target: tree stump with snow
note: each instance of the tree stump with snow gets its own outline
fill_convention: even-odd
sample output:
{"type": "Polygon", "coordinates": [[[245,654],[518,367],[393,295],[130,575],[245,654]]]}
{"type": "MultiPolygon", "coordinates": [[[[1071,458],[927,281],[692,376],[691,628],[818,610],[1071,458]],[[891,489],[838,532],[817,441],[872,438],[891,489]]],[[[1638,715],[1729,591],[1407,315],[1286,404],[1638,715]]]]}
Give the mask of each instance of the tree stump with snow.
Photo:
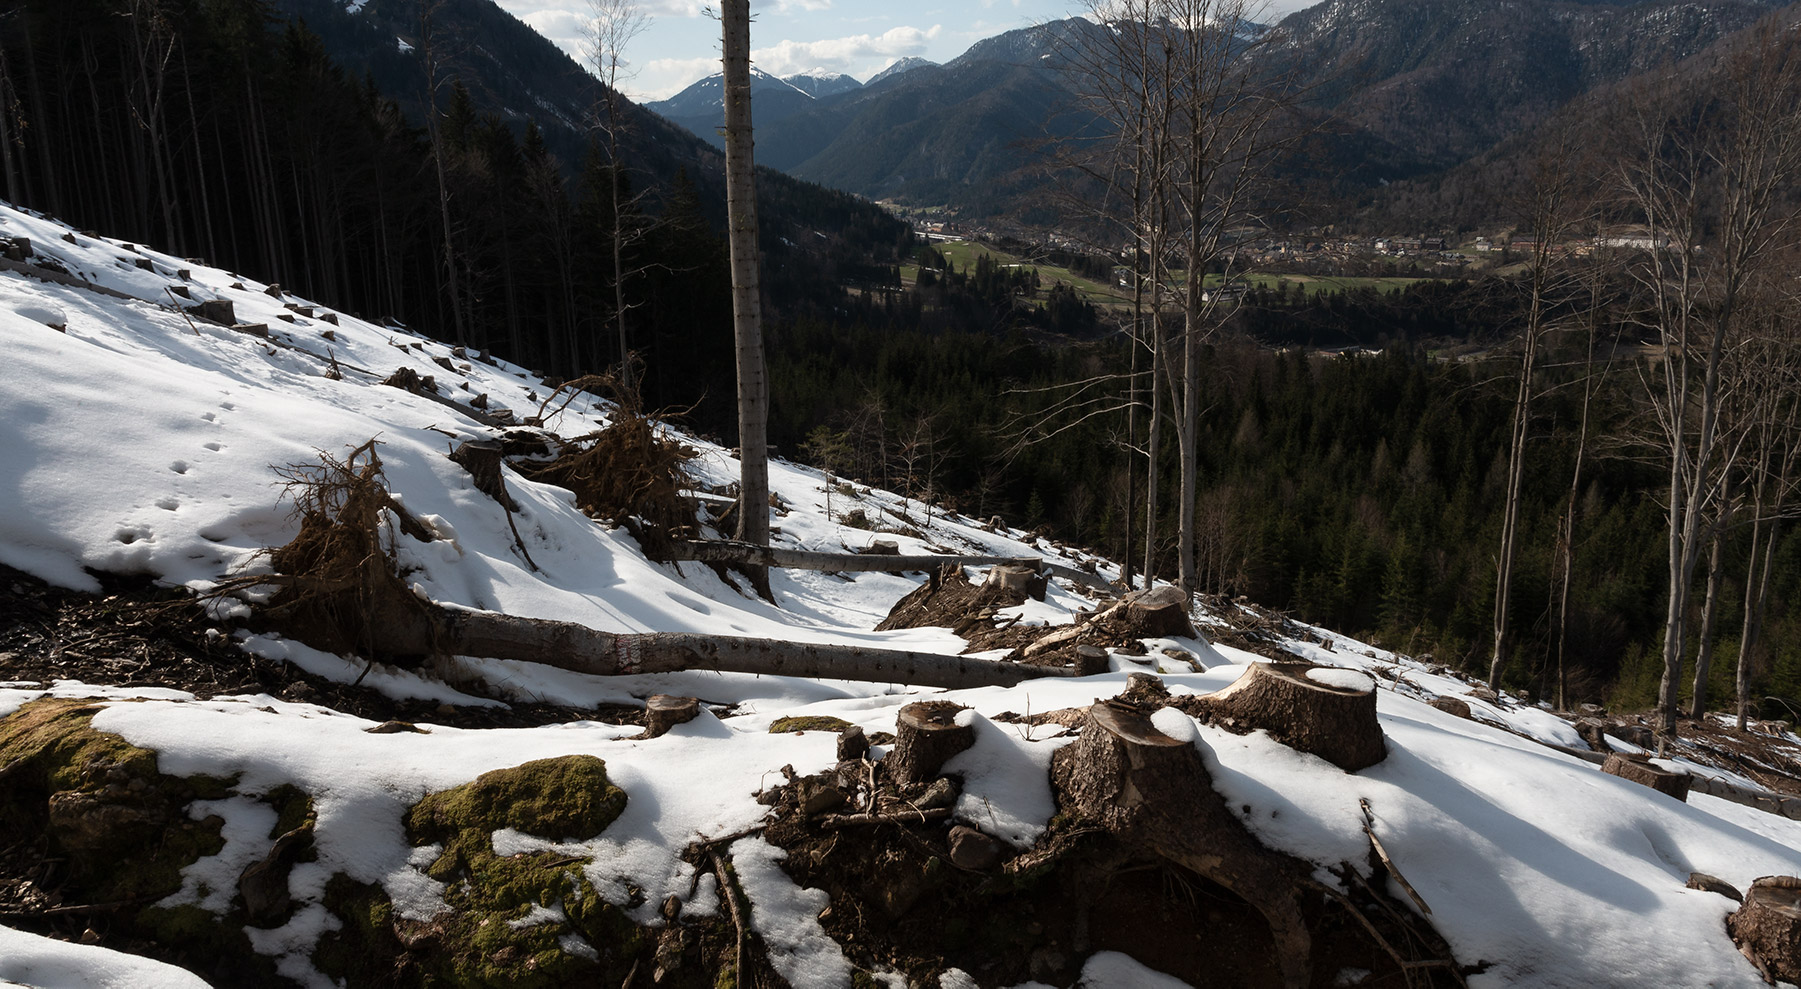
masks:
{"type": "Polygon", "coordinates": [[[1366,673],[1303,663],[1257,663],[1253,663],[1234,683],[1214,693],[1184,701],[1183,708],[1234,729],[1262,729],[1287,746],[1319,756],[1351,773],[1383,761],[1386,754],[1383,733],[1377,720],[1374,682],[1366,673]]]}
{"type": "Polygon", "coordinates": [[[1097,619],[1119,626],[1119,630],[1135,637],[1175,637],[1200,638],[1188,615],[1188,601],[1180,589],[1172,585],[1162,585],[1126,594],[1115,607],[1097,619]]]}
{"type": "Polygon", "coordinates": [[[660,737],[676,725],[694,720],[699,715],[699,702],[697,698],[658,694],[648,697],[646,707],[646,737],[660,737]]]}
{"type": "Polygon", "coordinates": [[[449,459],[463,467],[470,474],[477,489],[486,494],[510,512],[516,512],[520,509],[507,492],[503,475],[503,445],[500,441],[478,440],[463,442],[449,455],[449,459]]]}
{"type": "Polygon", "coordinates": [[[1024,565],[1002,564],[989,569],[983,586],[1005,593],[1017,593],[1038,601],[1044,601],[1048,586],[1048,577],[1036,568],[1024,565]]]}
{"type": "Polygon", "coordinates": [[[926,701],[909,704],[901,708],[897,717],[896,740],[891,751],[884,761],[889,777],[903,785],[923,784],[935,779],[946,760],[974,745],[974,727],[956,725],[956,716],[965,707],[948,701],[926,701]]]}
{"type": "Polygon", "coordinates": [[[1610,754],[1602,767],[1604,772],[1641,784],[1685,802],[1689,793],[1692,779],[1688,773],[1669,771],[1651,764],[1647,759],[1630,757],[1619,753],[1610,754]]]}
{"type": "Polygon", "coordinates": [[[1298,989],[1311,983],[1311,941],[1296,892],[1304,871],[1295,861],[1263,847],[1230,811],[1214,788],[1196,745],[1161,732],[1140,706],[1102,701],[1087,708],[1078,739],[1053,754],[1051,775],[1059,809],[1115,834],[1128,848],[1168,860],[1226,888],[1258,910],[1270,926],[1285,987],[1298,989]]]}
{"type": "Polygon", "coordinates": [[[1744,954],[1756,964],[1769,981],[1801,982],[1801,877],[1773,876],[1756,879],[1745,896],[1743,906],[1726,919],[1729,932],[1744,954]]]}

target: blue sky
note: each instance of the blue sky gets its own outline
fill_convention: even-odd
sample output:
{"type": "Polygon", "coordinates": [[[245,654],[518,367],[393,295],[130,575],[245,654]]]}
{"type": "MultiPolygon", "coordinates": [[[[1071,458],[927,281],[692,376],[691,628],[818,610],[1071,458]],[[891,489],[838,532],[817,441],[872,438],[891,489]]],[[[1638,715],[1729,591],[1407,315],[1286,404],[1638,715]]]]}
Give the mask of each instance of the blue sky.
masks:
{"type": "MultiPolygon", "coordinates": [[[[847,73],[863,81],[900,58],[913,55],[941,63],[957,56],[978,40],[1019,27],[1072,16],[1085,8],[1073,0],[919,0],[913,4],[880,0],[753,0],[753,63],[778,77],[816,69],[847,73]]],[[[663,99],[719,69],[719,24],[708,12],[717,6],[708,0],[639,0],[639,9],[648,17],[644,27],[624,51],[627,75],[620,88],[638,100],[663,99]]],[[[501,5],[581,60],[585,28],[592,17],[588,0],[496,0],[501,5]]],[[[1257,19],[1272,22],[1317,0],[1271,0],[1257,19]]]]}

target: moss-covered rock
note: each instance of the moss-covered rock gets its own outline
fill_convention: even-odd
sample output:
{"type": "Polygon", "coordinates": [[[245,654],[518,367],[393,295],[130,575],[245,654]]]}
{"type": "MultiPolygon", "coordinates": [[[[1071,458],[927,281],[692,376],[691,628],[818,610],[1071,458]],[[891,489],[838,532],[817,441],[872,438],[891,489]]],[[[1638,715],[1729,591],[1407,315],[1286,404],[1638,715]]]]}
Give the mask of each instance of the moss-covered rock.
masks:
{"type": "Polygon", "coordinates": [[[626,794],[608,780],[603,761],[591,755],[572,755],[533,761],[483,774],[468,784],[427,796],[407,814],[407,832],[416,845],[448,840],[465,831],[480,830],[487,834],[505,827],[549,839],[579,840],[596,836],[618,817],[625,807],[626,794]]]}
{"type": "Polygon", "coordinates": [[[377,928],[399,931],[405,939],[428,938],[438,949],[420,958],[427,979],[459,986],[534,987],[621,980],[651,941],[619,909],[603,900],[582,872],[585,861],[554,853],[532,853],[503,857],[493,853],[493,832],[505,828],[556,840],[585,840],[599,835],[625,809],[626,794],[607,779],[604,763],[591,755],[570,755],[492,771],[463,786],[426,796],[407,816],[408,837],[415,845],[442,844],[444,849],[426,871],[446,886],[445,901],[451,910],[423,926],[374,915],[377,890],[343,888],[328,906],[345,920],[345,929],[322,944],[318,962],[325,972],[354,980],[355,957],[378,939],[377,928]]]}
{"type": "Polygon", "coordinates": [[[219,853],[223,845],[220,818],[192,820],[186,806],[196,799],[224,796],[231,783],[209,777],[179,778],[159,773],[154,752],[129,745],[121,736],[95,730],[90,722],[101,707],[78,700],[46,698],[29,703],[0,721],[0,766],[8,767],[8,784],[0,798],[0,829],[14,834],[45,833],[53,852],[67,858],[72,881],[91,902],[153,901],[181,889],[181,869],[202,857],[219,853]]]}
{"type": "Polygon", "coordinates": [[[768,729],[769,733],[782,733],[812,731],[824,731],[843,732],[853,725],[844,719],[828,716],[789,716],[777,719],[768,729]]]}

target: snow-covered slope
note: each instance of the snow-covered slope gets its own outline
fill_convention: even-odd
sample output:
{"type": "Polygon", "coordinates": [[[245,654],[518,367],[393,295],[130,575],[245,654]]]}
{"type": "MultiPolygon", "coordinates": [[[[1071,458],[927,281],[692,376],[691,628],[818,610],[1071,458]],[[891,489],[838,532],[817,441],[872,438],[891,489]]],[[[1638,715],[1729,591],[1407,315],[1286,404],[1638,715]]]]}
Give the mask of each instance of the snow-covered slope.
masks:
{"type": "MultiPolygon", "coordinates": [[[[295,535],[276,469],[376,441],[392,491],[444,537],[429,544],[401,541],[418,590],[437,602],[578,622],[609,631],[670,630],[956,652],[964,642],[948,630],[871,631],[916,578],[777,571],[774,607],[729,587],[705,567],[651,564],[630,537],[584,518],[565,491],[509,475],[534,573],[515,548],[505,515],[445,453],[460,440],[494,436],[496,429],[444,403],[379,383],[401,367],[434,376],[444,399],[533,416],[550,391],[521,368],[459,352],[406,331],[332,313],[240,276],[99,238],[0,205],[0,239],[29,238],[35,266],[56,265],[113,295],[0,270],[0,562],[72,589],[98,586],[88,570],[128,571],[203,590],[295,535]],[[268,325],[266,337],[191,319],[172,304],[180,289],[188,300],[230,300],[240,322],[268,325]]],[[[1708,872],[1744,888],[1755,876],[1801,873],[1801,824],[1697,793],[1685,805],[1533,741],[1579,745],[1566,723],[1532,707],[1471,701],[1476,720],[1449,716],[1426,702],[1467,686],[1410,660],[1315,629],[1316,643],[1286,643],[1307,658],[1375,673],[1388,758],[1354,775],[1256,733],[1240,737],[1164,709],[1158,727],[1192,736],[1220,791],[1264,842],[1328,868],[1345,862],[1369,874],[1363,811],[1462,963],[1487,963],[1470,986],[1757,986],[1761,980],[1724,933],[1730,899],[1683,886],[1691,872],[1708,872]]],[[[311,950],[335,922],[323,902],[334,874],[384,889],[402,916],[429,917],[442,910],[445,887],[427,875],[400,822],[420,797],[535,758],[591,752],[630,798],[623,816],[594,841],[556,846],[584,860],[592,886],[644,925],[663,924],[657,908],[674,895],[689,918],[721,910],[718,894],[679,854],[693,840],[742,832],[767,812],[753,797],[786,764],[805,775],[833,764],[832,746],[815,735],[767,731],[783,715],[833,715],[873,732],[893,730],[896,709],[930,691],[905,686],[698,672],[599,679],[531,664],[459,658],[429,672],[378,669],[364,684],[459,705],[554,696],[562,704],[634,703],[660,692],[736,707],[724,719],[709,712],[657,739],[636,739],[637,728],[590,721],[527,729],[376,734],[360,719],[263,695],[206,699],[70,683],[0,685],[0,716],[44,695],[111,698],[93,725],[157,752],[163,773],[234,778],[233,792],[203,809],[224,819],[225,848],[191,866],[172,901],[221,912],[242,868],[265,854],[274,812],[258,799],[286,782],[313,796],[318,859],[294,866],[290,887],[301,908],[279,928],[249,931],[255,947],[298,983],[325,985],[311,950]]],[[[1055,812],[1045,768],[1062,739],[992,723],[1002,711],[1051,711],[1118,694],[1127,673],[1156,666],[1174,694],[1210,692],[1232,683],[1253,655],[1198,640],[1153,640],[1147,656],[1114,655],[1111,673],[949,693],[976,711],[977,745],[951,765],[966,777],[955,815],[1019,848],[1032,843],[1055,812]],[[1159,660],[1162,647],[1185,648],[1204,671],[1159,660]]],[[[778,868],[779,850],[750,835],[731,847],[772,962],[796,986],[849,985],[851,964],[813,918],[819,906],[778,868]]],[[[862,547],[872,534],[827,517],[823,476],[781,461],[771,466],[782,546],[824,550],[862,547]]],[[[921,537],[897,536],[903,551],[1057,555],[1042,542],[952,516],[925,523],[912,505],[921,537]]],[[[0,931],[0,978],[20,978],[7,953],[93,974],[132,963],[0,931]]],[[[362,662],[260,635],[244,647],[330,676],[355,677],[362,662]]],[[[1067,622],[1091,601],[1056,581],[1045,603],[1024,608],[1025,621],[1067,622]]],[[[545,424],[569,436],[606,419],[605,406],[580,397],[545,424]]],[[[693,439],[703,480],[727,484],[738,468],[726,450],[693,439]]],[[[895,495],[859,492],[833,501],[878,516],[906,510],[895,495]]],[[[493,835],[499,855],[557,844],[505,829],[493,835]]],[[[1096,955],[1092,972],[1134,971],[1130,959],[1096,955]]]]}

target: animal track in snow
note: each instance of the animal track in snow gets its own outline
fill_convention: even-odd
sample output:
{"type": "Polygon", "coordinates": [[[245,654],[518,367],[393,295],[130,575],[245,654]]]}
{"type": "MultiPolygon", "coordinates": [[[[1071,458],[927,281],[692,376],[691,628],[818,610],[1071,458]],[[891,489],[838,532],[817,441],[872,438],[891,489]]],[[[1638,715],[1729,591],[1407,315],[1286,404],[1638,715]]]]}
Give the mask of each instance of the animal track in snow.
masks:
{"type": "Polygon", "coordinates": [[[141,540],[149,540],[153,537],[151,530],[142,526],[123,526],[116,530],[114,538],[118,542],[129,545],[141,540]]]}
{"type": "Polygon", "coordinates": [[[186,461],[180,460],[175,460],[170,464],[169,469],[173,472],[179,474],[187,474],[191,466],[186,461]]]}
{"type": "Polygon", "coordinates": [[[172,512],[176,511],[181,507],[181,502],[176,497],[164,497],[156,502],[157,507],[172,512]]]}
{"type": "Polygon", "coordinates": [[[204,421],[216,423],[218,420],[217,414],[212,412],[201,413],[200,418],[204,420],[204,421]]]}
{"type": "Polygon", "coordinates": [[[224,446],[223,444],[215,441],[210,441],[202,445],[204,448],[213,452],[218,452],[222,450],[224,446]]]}

